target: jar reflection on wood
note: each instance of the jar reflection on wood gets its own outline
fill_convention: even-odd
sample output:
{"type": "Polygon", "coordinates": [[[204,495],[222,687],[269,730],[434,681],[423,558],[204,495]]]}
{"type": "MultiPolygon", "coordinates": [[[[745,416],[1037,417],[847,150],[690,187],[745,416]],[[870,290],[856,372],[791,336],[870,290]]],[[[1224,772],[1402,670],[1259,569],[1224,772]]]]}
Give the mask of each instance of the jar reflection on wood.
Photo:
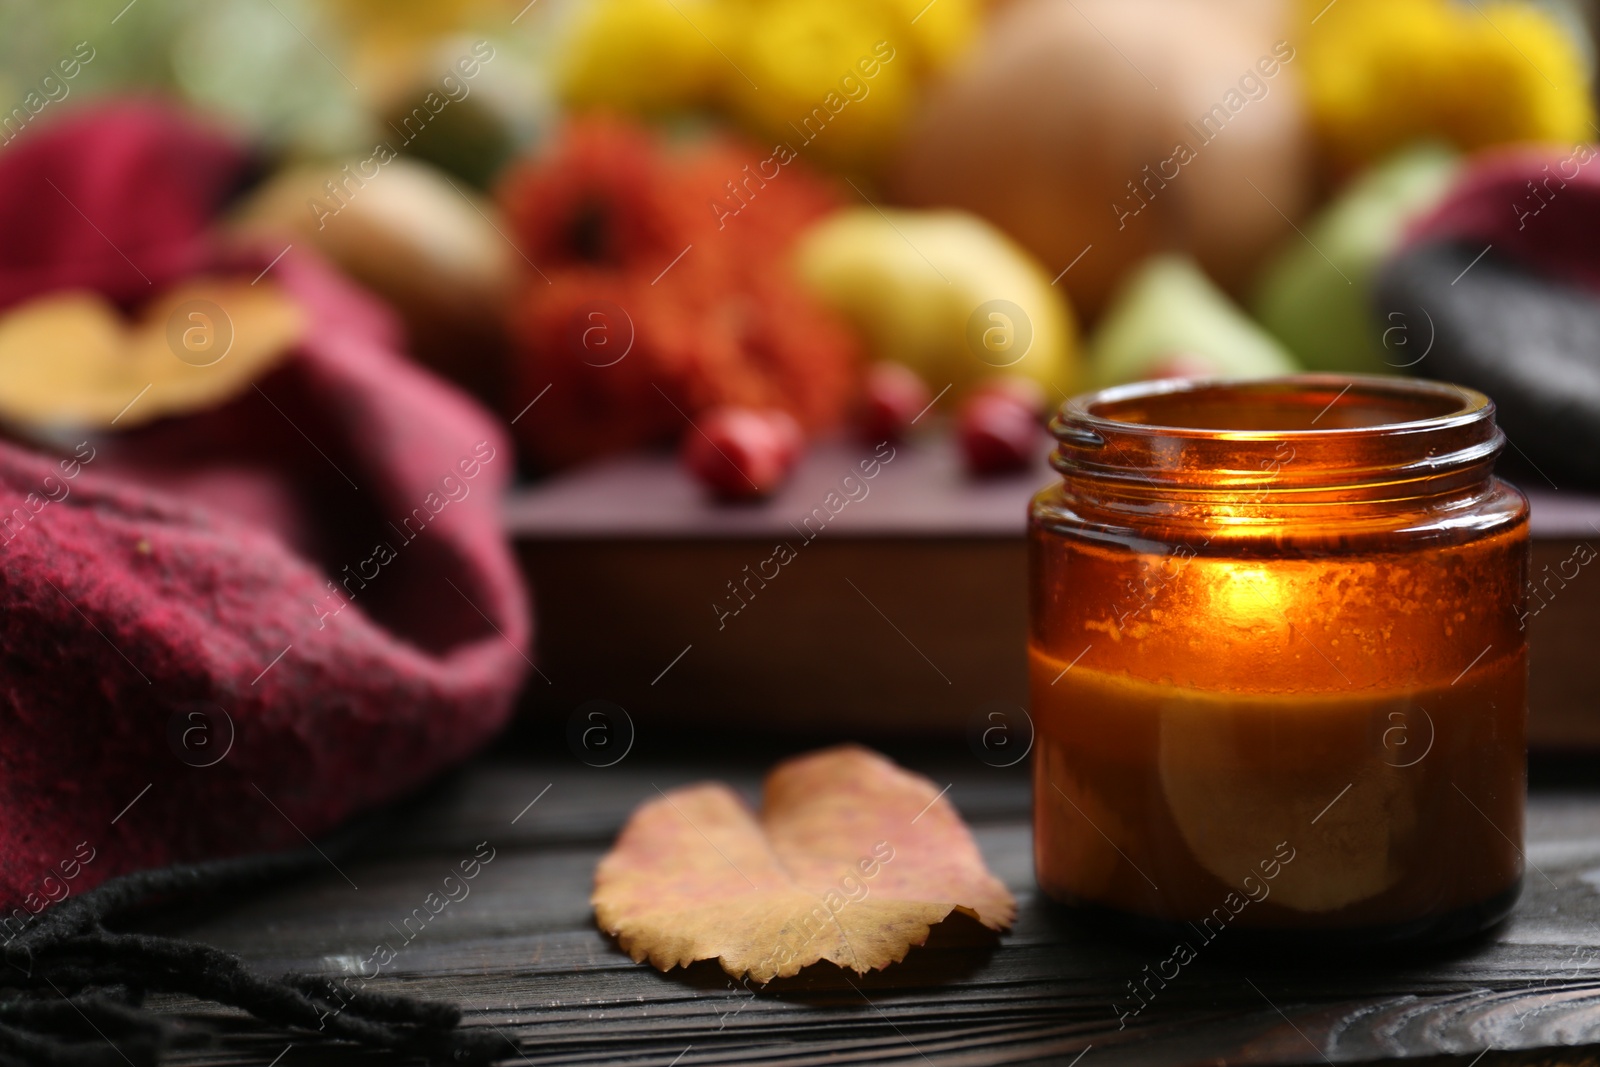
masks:
{"type": "Polygon", "coordinates": [[[1454,385],[1396,378],[1305,376],[1238,383],[1151,382],[1109,390],[1065,403],[1052,424],[1061,481],[1035,496],[1030,516],[1032,706],[1038,737],[1034,760],[1036,873],[1042,889],[1062,902],[1105,907],[1143,920],[1320,935],[1345,942],[1460,936],[1503,918],[1520,890],[1525,792],[1526,643],[1521,621],[1528,565],[1527,500],[1491,472],[1504,441],[1486,396],[1454,385]]]}

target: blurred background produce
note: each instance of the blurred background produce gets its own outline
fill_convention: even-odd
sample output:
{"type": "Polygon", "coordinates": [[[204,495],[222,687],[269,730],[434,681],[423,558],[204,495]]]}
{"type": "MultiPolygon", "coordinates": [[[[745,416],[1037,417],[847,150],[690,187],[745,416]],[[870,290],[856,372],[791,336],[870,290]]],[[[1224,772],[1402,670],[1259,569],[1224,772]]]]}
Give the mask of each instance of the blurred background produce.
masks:
{"type": "MultiPolygon", "coordinates": [[[[1023,435],[1073,392],[1150,376],[1263,376],[1301,369],[1439,375],[1507,389],[1497,359],[1432,359],[1376,291],[1417,295],[1386,273],[1481,159],[1536,145],[1537,165],[1518,173],[1522,200],[1499,208],[1517,239],[1504,247],[1526,287],[1592,303],[1599,252],[1549,250],[1571,231],[1551,216],[1588,178],[1594,125],[1592,4],[1578,0],[808,0],[230,0],[139,0],[126,6],[0,2],[0,154],[69,111],[128,96],[164,98],[230,129],[254,151],[258,166],[217,223],[225,239],[274,253],[291,245],[315,251],[392,306],[414,357],[482,399],[511,423],[530,480],[637,450],[673,450],[712,500],[768,497],[819,438],[909,442],[924,434],[953,436],[973,477],[1017,467],[1040,440],[1023,435]]],[[[1531,412],[1600,385],[1600,357],[1546,332],[1563,387],[1512,391],[1531,412]]],[[[66,361],[36,371],[29,389],[105,392],[66,361]]],[[[1530,435],[1534,463],[1556,447],[1530,435]]]]}
{"type": "Polygon", "coordinates": [[[920,207],[953,204],[987,217],[1030,249],[1053,275],[1078,259],[1061,283],[1086,312],[1098,312],[1126,273],[1148,255],[1165,250],[1187,250],[1226,285],[1239,286],[1310,201],[1311,149],[1285,6],[1239,1],[1218,4],[1203,0],[1016,0],[995,10],[991,24],[963,64],[929,93],[895,161],[892,186],[897,195],[920,207]]]}

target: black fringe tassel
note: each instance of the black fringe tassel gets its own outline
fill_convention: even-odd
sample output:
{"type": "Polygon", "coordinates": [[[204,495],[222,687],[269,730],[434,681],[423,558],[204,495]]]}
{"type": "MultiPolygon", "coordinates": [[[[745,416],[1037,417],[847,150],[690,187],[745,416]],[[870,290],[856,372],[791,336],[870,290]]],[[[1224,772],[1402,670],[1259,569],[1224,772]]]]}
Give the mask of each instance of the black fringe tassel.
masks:
{"type": "Polygon", "coordinates": [[[351,994],[330,978],[297,973],[268,979],[251,972],[238,956],[194,941],[107,929],[105,922],[139,907],[254,886],[305,872],[317,855],[287,854],[177,866],[125,875],[53,906],[5,944],[0,969],[0,1067],[156,1067],[167,1049],[212,1043],[214,1035],[170,1015],[153,1013],[143,1004],[148,993],[179,993],[241,1009],[271,1026],[456,1065],[483,1065],[516,1053],[505,1038],[493,1032],[459,1028],[462,1013],[457,1005],[361,990],[351,994]]]}

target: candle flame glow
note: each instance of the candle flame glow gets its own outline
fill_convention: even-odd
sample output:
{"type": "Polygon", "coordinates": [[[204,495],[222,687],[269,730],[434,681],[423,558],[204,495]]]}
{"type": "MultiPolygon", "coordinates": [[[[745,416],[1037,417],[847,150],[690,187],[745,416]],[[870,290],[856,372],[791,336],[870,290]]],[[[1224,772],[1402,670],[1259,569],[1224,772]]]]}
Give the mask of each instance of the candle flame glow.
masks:
{"type": "Polygon", "coordinates": [[[1264,622],[1281,622],[1285,617],[1291,596],[1286,584],[1261,567],[1251,566],[1230,566],[1219,575],[1215,586],[1213,599],[1218,612],[1237,625],[1254,625],[1264,622]]]}

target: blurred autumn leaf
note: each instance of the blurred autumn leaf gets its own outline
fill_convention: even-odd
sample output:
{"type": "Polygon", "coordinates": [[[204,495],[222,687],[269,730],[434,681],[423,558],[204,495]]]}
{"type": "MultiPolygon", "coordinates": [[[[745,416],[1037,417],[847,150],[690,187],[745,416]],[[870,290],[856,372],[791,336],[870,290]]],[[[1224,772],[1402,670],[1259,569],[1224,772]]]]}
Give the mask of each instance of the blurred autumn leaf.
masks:
{"type": "Polygon", "coordinates": [[[164,417],[214,407],[234,398],[281,359],[300,337],[305,322],[297,305],[267,281],[255,287],[243,282],[199,280],[178,287],[148,305],[135,323],[125,321],[114,305],[96,293],[64,290],[23,304],[0,317],[0,418],[25,429],[44,431],[65,427],[127,429],[164,417]]]}

